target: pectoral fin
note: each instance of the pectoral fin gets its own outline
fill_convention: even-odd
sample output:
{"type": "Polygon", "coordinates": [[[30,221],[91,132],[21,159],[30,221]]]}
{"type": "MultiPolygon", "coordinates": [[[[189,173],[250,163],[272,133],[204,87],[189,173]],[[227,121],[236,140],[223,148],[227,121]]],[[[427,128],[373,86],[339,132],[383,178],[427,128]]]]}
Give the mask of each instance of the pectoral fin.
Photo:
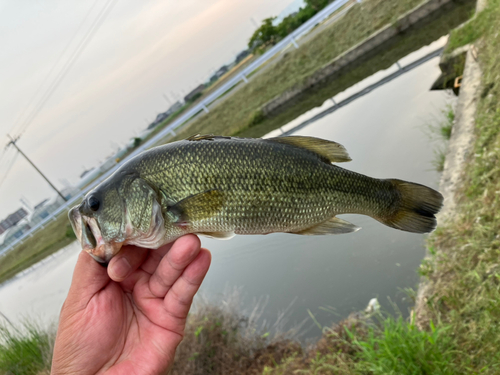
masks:
{"type": "Polygon", "coordinates": [[[300,235],[315,235],[336,234],[340,234],[354,232],[362,228],[351,223],[336,217],[333,218],[314,226],[298,232],[292,232],[300,235]]]}
{"type": "Polygon", "coordinates": [[[173,218],[173,223],[183,224],[205,219],[213,216],[220,212],[224,203],[224,193],[216,189],[192,195],[185,198],[171,206],[167,207],[167,211],[173,218]]]}
{"type": "Polygon", "coordinates": [[[337,162],[347,162],[352,160],[349,156],[345,148],[340,144],[335,142],[317,138],[304,136],[287,136],[285,137],[277,137],[268,139],[268,141],[290,145],[308,150],[318,155],[330,163],[337,162]]]}

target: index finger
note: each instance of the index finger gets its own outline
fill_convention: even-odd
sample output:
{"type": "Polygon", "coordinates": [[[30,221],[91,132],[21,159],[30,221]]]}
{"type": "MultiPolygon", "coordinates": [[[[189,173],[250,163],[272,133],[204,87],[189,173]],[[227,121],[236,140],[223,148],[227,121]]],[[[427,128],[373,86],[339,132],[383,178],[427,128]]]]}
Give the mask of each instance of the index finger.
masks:
{"type": "Polygon", "coordinates": [[[108,274],[111,279],[117,282],[123,281],[143,264],[150,251],[149,249],[139,247],[132,245],[127,245],[122,247],[118,254],[111,259],[108,266],[108,274]]]}
{"type": "Polygon", "coordinates": [[[105,268],[97,262],[86,252],[82,251],[79,255],[73,274],[70,290],[67,297],[67,301],[71,303],[76,303],[77,306],[86,306],[88,302],[93,296],[107,285],[110,279],[105,268]]]}

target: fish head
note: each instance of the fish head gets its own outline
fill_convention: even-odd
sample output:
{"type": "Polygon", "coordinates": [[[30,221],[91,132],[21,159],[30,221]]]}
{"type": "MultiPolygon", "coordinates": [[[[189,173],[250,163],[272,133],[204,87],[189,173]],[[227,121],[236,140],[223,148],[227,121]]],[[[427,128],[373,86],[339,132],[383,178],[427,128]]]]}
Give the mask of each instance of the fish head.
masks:
{"type": "Polygon", "coordinates": [[[101,263],[108,263],[111,258],[118,253],[123,245],[128,244],[151,248],[156,248],[162,245],[165,231],[164,222],[159,196],[156,190],[140,177],[133,174],[118,173],[112,176],[87,194],[80,205],[73,207],[69,212],[69,218],[74,231],[83,249],[87,252],[97,261],[101,263]]]}

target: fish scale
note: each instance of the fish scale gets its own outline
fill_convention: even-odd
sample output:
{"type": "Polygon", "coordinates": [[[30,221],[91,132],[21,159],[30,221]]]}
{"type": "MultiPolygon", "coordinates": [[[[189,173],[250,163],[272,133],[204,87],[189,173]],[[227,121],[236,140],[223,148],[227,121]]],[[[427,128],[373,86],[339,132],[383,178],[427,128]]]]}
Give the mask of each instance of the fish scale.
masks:
{"type": "Polygon", "coordinates": [[[172,200],[180,200],[188,196],[214,189],[220,190],[225,193],[224,207],[218,214],[192,224],[197,231],[232,232],[246,234],[279,231],[297,231],[311,226],[311,222],[323,221],[335,215],[346,212],[355,213],[377,212],[385,209],[388,203],[378,200],[373,192],[377,189],[387,188],[387,183],[354,173],[325,162],[318,156],[306,150],[301,150],[291,146],[253,140],[236,140],[216,139],[199,141],[186,141],[157,148],[139,163],[137,170],[142,178],[162,190],[171,193],[172,200]],[[223,160],[215,155],[225,155],[223,160]]]}
{"type": "Polygon", "coordinates": [[[70,217],[74,229],[83,246],[99,261],[108,261],[122,245],[127,243],[156,248],[186,233],[198,233],[221,238],[239,234],[263,234],[275,232],[285,232],[306,235],[335,234],[352,232],[360,228],[335,216],[344,213],[366,214],[393,228],[420,233],[432,231],[436,225],[435,215],[443,204],[441,194],[425,186],[395,179],[376,179],[347,170],[333,164],[351,160],[343,146],[334,142],[311,137],[296,136],[267,139],[243,139],[211,136],[198,136],[151,149],[137,156],[120,167],[114,174],[88,194],[82,203],[71,210],[70,217]],[[92,248],[92,236],[101,238],[105,243],[92,248]],[[101,233],[94,233],[98,227],[101,233]]]}

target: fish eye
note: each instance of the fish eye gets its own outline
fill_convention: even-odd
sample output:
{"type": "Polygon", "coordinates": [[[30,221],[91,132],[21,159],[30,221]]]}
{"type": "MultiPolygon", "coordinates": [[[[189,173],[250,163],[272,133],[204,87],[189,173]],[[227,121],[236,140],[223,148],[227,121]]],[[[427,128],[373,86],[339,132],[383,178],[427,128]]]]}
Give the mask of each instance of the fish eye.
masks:
{"type": "Polygon", "coordinates": [[[95,212],[98,211],[98,210],[100,206],[100,201],[96,198],[93,196],[91,196],[88,200],[88,205],[91,210],[95,212]]]}

